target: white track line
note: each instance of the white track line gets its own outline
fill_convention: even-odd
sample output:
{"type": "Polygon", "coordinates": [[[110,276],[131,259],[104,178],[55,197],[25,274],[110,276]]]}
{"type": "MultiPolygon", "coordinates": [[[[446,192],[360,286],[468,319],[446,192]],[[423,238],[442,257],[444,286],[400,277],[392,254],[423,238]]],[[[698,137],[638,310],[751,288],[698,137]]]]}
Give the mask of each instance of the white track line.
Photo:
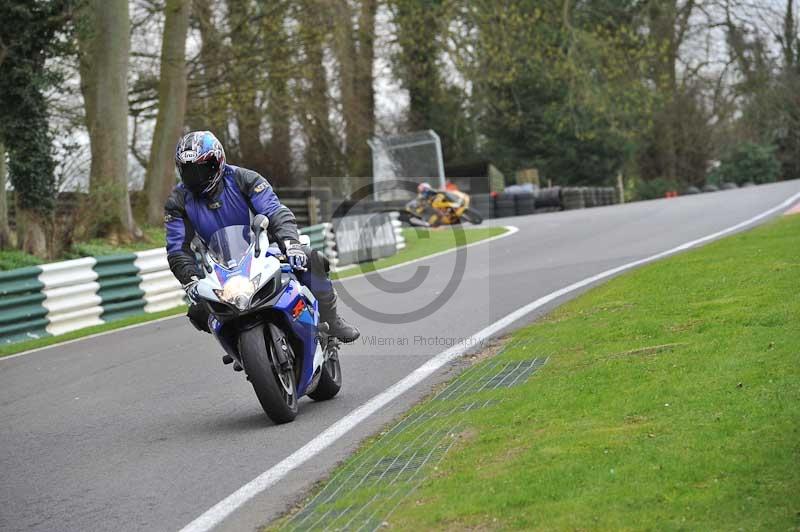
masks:
{"type": "MultiPolygon", "coordinates": [[[[180,532],[208,532],[252,498],[277,483],[291,471],[309,460],[332,444],[378,410],[416,385],[453,360],[467,352],[471,348],[459,345],[440,353],[389,388],[377,395],[336,422],[302,447],[283,460],[240,488],[184,527],[180,532]]],[[[478,332],[473,336],[469,346],[478,345],[532,312],[565,295],[622,272],[685,250],[737,231],[792,205],[800,196],[798,192],[777,206],[740,223],[704,237],[690,241],[657,254],[610,269],[567,286],[531,302],[478,332]]]]}
{"type": "MultiPolygon", "coordinates": [[[[373,272],[364,272],[335,281],[336,282],[344,282],[375,273],[387,271],[395,269],[444,255],[460,249],[464,249],[487,243],[510,236],[519,231],[519,228],[512,226],[503,226],[507,231],[499,235],[467,244],[466,246],[459,246],[429,255],[424,256],[417,259],[378,269],[373,272]]],[[[184,317],[183,313],[178,314],[110,330],[102,332],[33,349],[12,355],[0,356],[0,362],[42,351],[47,350],[82,341],[136,328],[147,326],[164,321],[184,317]]]]}
{"type": "MultiPolygon", "coordinates": [[[[508,237],[518,232],[519,228],[515,226],[490,226],[493,227],[502,227],[506,229],[506,232],[492,237],[467,244],[463,246],[458,246],[408,261],[393,265],[367,272],[361,272],[357,275],[341,278],[338,282],[348,281],[347,280],[365,276],[380,272],[385,272],[431,259],[461,250],[484,244],[508,237]]],[[[343,270],[337,270],[340,272],[343,270]]],[[[353,266],[358,267],[358,265],[353,266]]]]}

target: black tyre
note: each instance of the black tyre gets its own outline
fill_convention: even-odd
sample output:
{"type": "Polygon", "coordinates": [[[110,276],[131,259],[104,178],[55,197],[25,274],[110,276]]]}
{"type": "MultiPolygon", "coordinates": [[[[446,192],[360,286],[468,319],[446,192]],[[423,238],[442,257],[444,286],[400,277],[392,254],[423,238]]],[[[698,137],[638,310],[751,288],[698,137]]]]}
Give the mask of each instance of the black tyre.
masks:
{"type": "Polygon", "coordinates": [[[511,217],[516,215],[515,202],[514,196],[509,194],[501,194],[496,197],[495,204],[495,209],[496,217],[500,218],[507,217],[511,217]]]}
{"type": "Polygon", "coordinates": [[[495,218],[494,207],[495,200],[493,196],[489,194],[471,194],[470,206],[481,214],[483,219],[495,218]]]}
{"type": "Polygon", "coordinates": [[[267,336],[263,324],[242,332],[239,338],[239,350],[246,374],[251,382],[258,399],[263,409],[269,418],[277,424],[293,421],[297,414],[298,404],[294,375],[291,370],[281,371],[277,356],[274,342],[267,336]]]}
{"type": "Polygon", "coordinates": [[[475,225],[479,225],[483,222],[483,218],[480,213],[476,209],[468,208],[462,213],[461,217],[463,220],[475,225]]]}
{"type": "Polygon", "coordinates": [[[535,196],[532,194],[516,194],[515,197],[515,213],[518,215],[529,215],[534,213],[535,209],[535,196]]]}
{"type": "Polygon", "coordinates": [[[310,398],[316,401],[321,401],[328,400],[336,396],[341,388],[342,380],[340,363],[338,357],[338,352],[333,352],[322,366],[319,383],[314,391],[307,394],[310,398]]]}

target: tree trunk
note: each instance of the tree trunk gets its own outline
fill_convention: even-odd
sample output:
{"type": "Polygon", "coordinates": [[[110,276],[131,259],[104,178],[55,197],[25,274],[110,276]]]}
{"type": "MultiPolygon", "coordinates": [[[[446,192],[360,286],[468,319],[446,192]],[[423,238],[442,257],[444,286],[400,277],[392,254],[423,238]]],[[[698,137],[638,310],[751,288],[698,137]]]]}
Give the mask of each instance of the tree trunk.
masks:
{"type": "Polygon", "coordinates": [[[46,221],[40,213],[34,210],[30,210],[23,208],[17,203],[16,214],[17,231],[19,236],[21,250],[43,259],[48,259],[47,237],[45,230],[46,221]]]}
{"type": "Polygon", "coordinates": [[[138,235],[131,209],[128,187],[127,158],[128,145],[127,140],[128,102],[127,77],[130,42],[129,3],[125,0],[87,0],[82,14],[84,23],[79,33],[81,87],[84,98],[86,121],[91,147],[90,194],[96,219],[92,221],[92,232],[102,235],[115,235],[124,241],[138,235]]]}
{"type": "Polygon", "coordinates": [[[209,130],[214,133],[226,149],[226,155],[231,150],[227,124],[229,116],[228,97],[229,91],[226,77],[223,72],[223,46],[220,32],[214,23],[206,3],[200,0],[196,0],[192,14],[196,18],[201,37],[200,60],[201,67],[197,75],[196,83],[202,90],[200,97],[193,98],[187,109],[187,123],[191,130],[209,130]]]}
{"type": "Polygon", "coordinates": [[[188,30],[190,6],[190,0],[167,0],[165,11],[166,15],[162,42],[159,91],[159,107],[145,183],[145,189],[147,197],[147,222],[152,225],[159,224],[163,216],[163,206],[175,183],[174,149],[182,131],[185,112],[187,83],[185,61],[186,38],[188,30]]]}
{"type": "Polygon", "coordinates": [[[303,75],[308,81],[308,89],[304,92],[300,116],[306,138],[305,158],[308,176],[314,178],[336,176],[340,175],[341,152],[331,127],[329,94],[324,62],[324,45],[330,34],[331,23],[329,6],[320,0],[307,0],[300,22],[301,33],[304,37],[305,45],[305,61],[303,67],[303,75]]]}
{"type": "Polygon", "coordinates": [[[8,216],[7,191],[6,160],[6,153],[4,144],[0,143],[0,249],[6,249],[12,247],[14,244],[11,230],[9,225],[8,216]]]}
{"type": "Polygon", "coordinates": [[[253,69],[252,56],[258,51],[253,48],[257,40],[251,20],[255,8],[250,0],[227,0],[231,28],[231,56],[235,58],[232,67],[232,104],[238,130],[239,150],[240,159],[236,163],[262,173],[266,173],[266,154],[261,138],[262,115],[258,103],[258,92],[261,88],[261,71],[264,67],[253,69]]]}
{"type": "Polygon", "coordinates": [[[268,90],[267,115],[271,134],[268,148],[268,177],[274,186],[288,186],[292,184],[293,178],[290,126],[293,104],[289,89],[289,80],[288,67],[286,58],[291,56],[292,52],[285,26],[286,19],[288,14],[285,8],[271,7],[268,15],[264,17],[265,23],[262,27],[262,35],[267,44],[265,52],[266,69],[268,73],[267,86],[268,90]]]}
{"type": "MultiPolygon", "coordinates": [[[[339,66],[339,79],[343,115],[345,124],[345,169],[348,176],[366,177],[371,173],[371,155],[367,142],[374,135],[374,99],[373,76],[375,15],[376,7],[376,0],[362,0],[359,5],[358,20],[358,30],[354,29],[353,11],[348,0],[339,0],[336,5],[336,25],[334,31],[334,48],[339,66]]],[[[352,179],[348,193],[366,183],[365,179],[352,179]]]]}
{"type": "MultiPolygon", "coordinates": [[[[353,19],[353,13],[348,0],[338,0],[335,5],[336,23],[334,27],[334,48],[339,68],[339,81],[345,136],[345,170],[348,176],[353,175],[356,158],[355,148],[359,138],[361,114],[356,85],[357,57],[357,49],[353,19]]],[[[352,191],[344,191],[348,193],[352,191]]]]}
{"type": "Polygon", "coordinates": [[[413,130],[422,130],[431,128],[431,116],[438,97],[441,83],[438,62],[439,45],[437,43],[441,23],[440,16],[441,0],[435,0],[424,5],[414,2],[398,2],[395,20],[400,48],[397,66],[400,70],[400,77],[409,94],[408,129],[413,130]]]}
{"type": "MultiPolygon", "coordinates": [[[[359,39],[358,55],[356,65],[355,87],[360,113],[358,122],[359,130],[352,148],[352,175],[364,178],[372,175],[372,167],[371,152],[367,143],[375,134],[375,97],[373,72],[374,60],[375,17],[377,9],[377,0],[361,0],[358,35],[359,39]]],[[[371,182],[362,179],[363,184],[371,182]]]]}

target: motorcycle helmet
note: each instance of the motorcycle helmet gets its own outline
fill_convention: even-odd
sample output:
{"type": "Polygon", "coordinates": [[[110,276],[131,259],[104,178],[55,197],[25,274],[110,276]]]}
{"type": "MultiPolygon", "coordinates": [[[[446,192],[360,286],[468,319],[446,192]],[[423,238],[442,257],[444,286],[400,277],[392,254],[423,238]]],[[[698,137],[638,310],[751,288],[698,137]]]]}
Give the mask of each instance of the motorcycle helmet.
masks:
{"type": "Polygon", "coordinates": [[[225,155],[223,147],[217,138],[210,131],[197,131],[186,134],[178,143],[176,149],[175,162],[177,170],[184,187],[196,196],[212,196],[221,181],[225,163],[225,155]]]}
{"type": "Polygon", "coordinates": [[[433,188],[428,182],[424,182],[419,184],[417,188],[418,194],[424,197],[428,197],[435,194],[435,190],[433,188]]]}

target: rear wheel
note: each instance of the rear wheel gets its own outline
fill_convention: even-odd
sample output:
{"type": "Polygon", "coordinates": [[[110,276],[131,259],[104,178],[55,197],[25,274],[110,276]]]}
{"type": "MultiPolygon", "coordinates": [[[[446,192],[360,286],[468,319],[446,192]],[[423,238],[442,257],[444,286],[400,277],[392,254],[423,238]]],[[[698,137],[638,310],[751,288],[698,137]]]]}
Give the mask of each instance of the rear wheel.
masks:
{"type": "Polygon", "coordinates": [[[316,401],[322,401],[330,399],[337,395],[341,387],[342,381],[340,363],[338,357],[338,351],[334,350],[322,366],[321,370],[320,379],[317,386],[314,391],[308,394],[310,398],[316,401]]]}
{"type": "Polygon", "coordinates": [[[291,368],[281,370],[280,363],[277,356],[275,343],[265,333],[263,324],[241,332],[239,339],[239,350],[245,370],[260,403],[267,416],[276,424],[280,424],[292,421],[296,417],[298,405],[294,376],[291,368]]]}
{"type": "Polygon", "coordinates": [[[482,215],[474,209],[469,208],[462,213],[461,217],[463,220],[475,225],[478,225],[482,223],[483,219],[482,215]]]}

